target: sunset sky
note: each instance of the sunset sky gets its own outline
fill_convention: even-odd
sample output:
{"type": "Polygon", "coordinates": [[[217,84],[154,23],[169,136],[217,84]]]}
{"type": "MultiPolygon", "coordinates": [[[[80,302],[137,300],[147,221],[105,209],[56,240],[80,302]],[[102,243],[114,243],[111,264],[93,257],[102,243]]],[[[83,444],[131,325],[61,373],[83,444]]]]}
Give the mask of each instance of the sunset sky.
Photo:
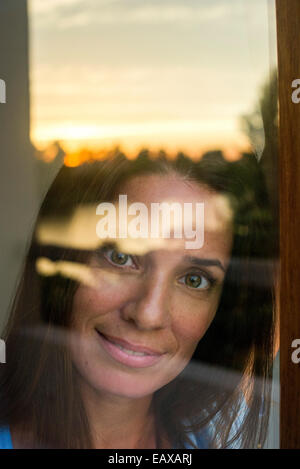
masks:
{"type": "Polygon", "coordinates": [[[30,0],[31,96],[31,137],[37,147],[42,148],[54,140],[61,140],[65,149],[74,150],[81,148],[107,148],[113,145],[120,145],[129,151],[135,151],[142,147],[165,148],[171,151],[183,150],[195,153],[221,147],[230,153],[248,146],[247,138],[240,132],[238,117],[253,108],[261,85],[268,76],[274,55],[272,39],[270,49],[267,0],[30,0]]]}

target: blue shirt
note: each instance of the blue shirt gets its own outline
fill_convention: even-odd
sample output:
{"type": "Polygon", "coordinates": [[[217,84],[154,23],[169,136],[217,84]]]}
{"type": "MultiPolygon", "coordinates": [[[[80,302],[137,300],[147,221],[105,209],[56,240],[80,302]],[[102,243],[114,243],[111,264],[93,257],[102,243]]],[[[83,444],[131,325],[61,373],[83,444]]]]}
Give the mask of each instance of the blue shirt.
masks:
{"type": "MultiPolygon", "coordinates": [[[[10,431],[8,427],[0,427],[0,449],[13,449],[13,446],[10,431]]],[[[196,444],[197,448],[202,449],[203,449],[207,448],[207,444],[206,439],[202,437],[198,437],[194,435],[191,435],[191,437],[192,441],[196,444]]],[[[189,445],[185,448],[190,449],[189,445]]]]}
{"type": "Polygon", "coordinates": [[[10,432],[8,427],[0,427],[0,449],[13,449],[12,441],[10,432]]]}

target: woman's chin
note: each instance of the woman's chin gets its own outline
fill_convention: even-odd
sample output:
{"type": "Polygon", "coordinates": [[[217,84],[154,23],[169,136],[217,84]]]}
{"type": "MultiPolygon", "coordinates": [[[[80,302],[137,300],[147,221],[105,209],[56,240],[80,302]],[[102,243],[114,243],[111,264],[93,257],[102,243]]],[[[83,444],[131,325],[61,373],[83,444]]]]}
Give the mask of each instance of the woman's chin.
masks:
{"type": "Polygon", "coordinates": [[[104,380],[102,375],[102,380],[88,380],[89,384],[92,385],[95,390],[102,394],[121,397],[131,399],[135,399],[144,398],[153,395],[156,391],[163,386],[158,384],[155,387],[152,382],[147,383],[147,382],[141,380],[125,379],[120,378],[116,376],[107,377],[104,380]]]}

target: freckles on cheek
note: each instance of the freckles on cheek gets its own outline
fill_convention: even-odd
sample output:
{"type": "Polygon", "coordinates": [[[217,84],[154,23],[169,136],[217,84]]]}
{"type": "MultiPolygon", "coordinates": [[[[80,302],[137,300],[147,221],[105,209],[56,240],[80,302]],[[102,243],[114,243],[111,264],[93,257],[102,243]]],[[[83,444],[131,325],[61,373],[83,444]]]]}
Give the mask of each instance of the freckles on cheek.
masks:
{"type": "Polygon", "coordinates": [[[204,300],[200,302],[191,302],[188,304],[182,305],[182,309],[174,316],[173,325],[173,330],[175,334],[180,340],[183,343],[189,344],[192,346],[197,345],[213,322],[218,305],[217,298],[211,298],[208,300],[204,300]]]}
{"type": "Polygon", "coordinates": [[[186,301],[184,305],[181,301],[180,308],[178,301],[176,307],[174,303],[174,311],[177,310],[174,315],[173,324],[173,330],[176,336],[181,339],[182,342],[197,343],[201,340],[214,319],[218,305],[218,299],[215,295],[212,297],[194,300],[186,301]]]}
{"type": "Polygon", "coordinates": [[[120,288],[115,288],[107,285],[98,289],[86,287],[81,285],[75,294],[73,304],[73,313],[77,316],[84,316],[87,320],[109,312],[119,308],[124,300],[120,288]]]}
{"type": "Polygon", "coordinates": [[[186,316],[181,318],[181,320],[177,322],[174,328],[176,336],[181,338],[182,342],[188,343],[196,345],[203,336],[208,328],[210,323],[207,319],[200,318],[195,316],[190,318],[188,314],[186,316]]]}

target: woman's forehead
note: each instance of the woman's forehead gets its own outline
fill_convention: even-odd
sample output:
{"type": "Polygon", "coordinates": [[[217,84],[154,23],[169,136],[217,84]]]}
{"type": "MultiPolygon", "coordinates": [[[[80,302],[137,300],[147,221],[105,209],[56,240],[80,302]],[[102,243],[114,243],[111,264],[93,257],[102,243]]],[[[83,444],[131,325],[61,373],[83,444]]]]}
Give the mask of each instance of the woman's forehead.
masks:
{"type": "Polygon", "coordinates": [[[119,192],[127,194],[129,198],[133,201],[143,198],[144,203],[148,203],[160,201],[163,199],[170,200],[195,201],[198,199],[210,198],[215,191],[209,187],[204,183],[190,180],[176,173],[169,173],[167,174],[148,174],[136,176],[125,182],[120,187],[119,192]]]}

